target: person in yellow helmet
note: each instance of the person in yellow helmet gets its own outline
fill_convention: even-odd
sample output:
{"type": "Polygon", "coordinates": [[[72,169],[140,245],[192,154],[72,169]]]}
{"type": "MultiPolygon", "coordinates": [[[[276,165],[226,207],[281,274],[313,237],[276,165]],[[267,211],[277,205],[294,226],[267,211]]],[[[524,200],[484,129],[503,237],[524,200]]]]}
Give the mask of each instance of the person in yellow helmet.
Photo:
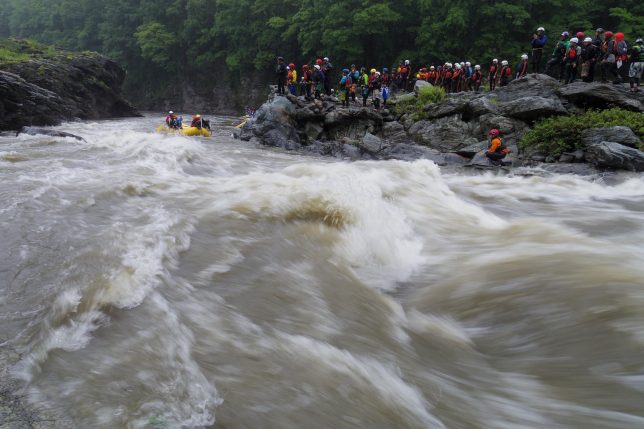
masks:
{"type": "Polygon", "coordinates": [[[208,129],[209,131],[210,127],[210,122],[202,117],[199,113],[192,117],[191,127],[195,127],[201,129],[202,127],[208,129]]]}

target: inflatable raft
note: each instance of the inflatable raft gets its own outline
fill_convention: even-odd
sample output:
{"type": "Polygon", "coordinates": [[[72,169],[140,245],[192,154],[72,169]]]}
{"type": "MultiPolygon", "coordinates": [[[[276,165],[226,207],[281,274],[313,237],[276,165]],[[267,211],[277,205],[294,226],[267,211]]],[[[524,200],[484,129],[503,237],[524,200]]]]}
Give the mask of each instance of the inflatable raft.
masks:
{"type": "Polygon", "coordinates": [[[160,133],[169,134],[175,134],[187,136],[197,136],[210,137],[211,133],[209,129],[203,128],[191,127],[187,125],[183,125],[182,129],[178,130],[169,128],[167,125],[163,124],[156,128],[156,132],[160,133]]]}

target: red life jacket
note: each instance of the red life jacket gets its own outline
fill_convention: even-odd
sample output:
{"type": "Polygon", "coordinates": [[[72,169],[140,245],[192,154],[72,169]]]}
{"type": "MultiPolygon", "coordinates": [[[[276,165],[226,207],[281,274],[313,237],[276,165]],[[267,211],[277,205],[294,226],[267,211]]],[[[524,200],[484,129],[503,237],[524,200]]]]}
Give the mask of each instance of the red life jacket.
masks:
{"type": "Polygon", "coordinates": [[[505,66],[502,70],[502,74],[506,76],[507,77],[511,77],[511,68],[509,66],[505,66]]]}
{"type": "Polygon", "coordinates": [[[575,60],[577,56],[577,48],[575,45],[574,47],[570,47],[566,53],[566,58],[570,60],[575,60]]]}
{"type": "Polygon", "coordinates": [[[491,65],[489,72],[490,77],[496,77],[497,69],[498,66],[493,64],[494,65],[491,65]]]}

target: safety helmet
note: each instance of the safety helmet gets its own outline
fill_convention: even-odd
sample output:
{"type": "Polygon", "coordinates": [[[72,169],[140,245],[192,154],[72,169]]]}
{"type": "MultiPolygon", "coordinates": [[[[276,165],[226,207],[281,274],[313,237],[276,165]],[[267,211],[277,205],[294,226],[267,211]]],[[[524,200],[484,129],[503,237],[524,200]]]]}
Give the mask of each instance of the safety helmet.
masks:
{"type": "Polygon", "coordinates": [[[284,61],[284,58],[280,56],[276,59],[278,59],[278,61],[284,61]]]}
{"type": "Polygon", "coordinates": [[[308,64],[307,66],[306,64],[302,66],[302,69],[305,71],[307,71],[309,67],[308,68],[308,64]]]}
{"type": "Polygon", "coordinates": [[[375,68],[371,68],[373,69],[370,69],[370,73],[372,74],[376,73],[377,70],[375,68]]]}
{"type": "Polygon", "coordinates": [[[507,66],[508,65],[508,61],[507,60],[503,60],[501,64],[504,66],[507,66]]]}
{"type": "Polygon", "coordinates": [[[488,135],[492,136],[496,136],[500,135],[500,131],[498,129],[494,128],[493,128],[491,130],[490,128],[488,135]]]}
{"type": "Polygon", "coordinates": [[[636,44],[640,44],[644,43],[644,40],[642,38],[638,38],[635,42],[636,44]]]}
{"type": "Polygon", "coordinates": [[[296,68],[294,63],[290,63],[289,65],[290,69],[294,69],[296,68]]]}
{"type": "Polygon", "coordinates": [[[376,76],[380,76],[382,74],[380,72],[376,71],[376,76]]]}
{"type": "Polygon", "coordinates": [[[320,65],[317,64],[313,67],[317,70],[320,70],[321,69],[320,65]]]}
{"type": "Polygon", "coordinates": [[[587,42],[588,42],[592,43],[593,39],[590,37],[585,37],[583,41],[586,43],[587,42]]]}
{"type": "Polygon", "coordinates": [[[480,70],[481,66],[479,65],[475,65],[475,70],[480,70]]]}
{"type": "Polygon", "coordinates": [[[167,112],[170,114],[174,114],[174,112],[172,111],[167,112]]]}
{"type": "Polygon", "coordinates": [[[328,62],[329,60],[329,58],[328,57],[324,57],[324,61],[328,62]]]}
{"type": "Polygon", "coordinates": [[[435,70],[435,66],[430,66],[430,70],[435,70]]]}
{"type": "Polygon", "coordinates": [[[610,39],[613,35],[614,34],[610,31],[605,31],[604,35],[606,40],[610,39]]]}
{"type": "Polygon", "coordinates": [[[601,28],[597,28],[596,32],[601,34],[605,32],[605,30],[604,29],[600,27],[601,28]]]}
{"type": "Polygon", "coordinates": [[[323,60],[322,62],[322,60],[318,58],[316,61],[317,66],[318,65],[322,65],[323,60]]]}
{"type": "Polygon", "coordinates": [[[615,34],[615,38],[617,42],[620,42],[624,40],[624,33],[620,32],[619,32],[615,34]]]}
{"type": "Polygon", "coordinates": [[[349,70],[347,69],[343,69],[342,72],[344,74],[348,74],[349,72],[349,70]]]}
{"type": "Polygon", "coordinates": [[[410,63],[410,61],[409,60],[405,60],[404,64],[407,65],[411,64],[410,63]]]}
{"type": "Polygon", "coordinates": [[[290,66],[287,66],[286,68],[287,72],[289,70],[291,70],[290,66]]]}
{"type": "Polygon", "coordinates": [[[521,55],[521,59],[523,60],[527,60],[528,58],[528,54],[525,53],[521,55]]]}
{"type": "Polygon", "coordinates": [[[561,36],[563,37],[567,37],[569,36],[569,32],[567,31],[563,31],[565,32],[562,32],[561,36]]]}
{"type": "Polygon", "coordinates": [[[580,38],[580,40],[585,38],[585,36],[584,32],[579,31],[576,35],[579,40],[580,38]]]}
{"type": "Polygon", "coordinates": [[[456,63],[455,66],[455,68],[460,70],[462,68],[460,64],[458,63],[456,63]]]}
{"type": "Polygon", "coordinates": [[[577,37],[574,37],[570,39],[570,43],[575,43],[576,45],[579,41],[577,37]]]}
{"type": "Polygon", "coordinates": [[[388,68],[383,68],[383,72],[386,73],[389,71],[388,68]]]}
{"type": "Polygon", "coordinates": [[[470,65],[471,67],[471,63],[469,61],[464,64],[469,67],[470,65]]]}
{"type": "Polygon", "coordinates": [[[545,28],[543,27],[538,27],[537,30],[537,32],[541,31],[545,32],[545,28]]]}
{"type": "Polygon", "coordinates": [[[351,68],[356,68],[356,66],[357,65],[353,64],[352,63],[351,68]]]}
{"type": "Polygon", "coordinates": [[[491,61],[495,64],[498,63],[498,59],[493,59],[493,61],[491,61]]]}

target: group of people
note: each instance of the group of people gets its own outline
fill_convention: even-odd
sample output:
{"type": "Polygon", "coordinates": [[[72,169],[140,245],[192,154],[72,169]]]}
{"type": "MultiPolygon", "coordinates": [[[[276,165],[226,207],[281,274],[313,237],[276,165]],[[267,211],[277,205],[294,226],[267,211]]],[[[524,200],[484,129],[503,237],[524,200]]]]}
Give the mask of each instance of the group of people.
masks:
{"type": "MultiPolygon", "coordinates": [[[[286,64],[283,57],[278,58],[276,70],[277,80],[277,94],[284,95],[287,91],[294,95],[303,95],[308,99],[319,98],[323,95],[331,95],[336,85],[339,89],[338,94],[343,106],[348,106],[350,101],[358,103],[357,99],[361,97],[363,106],[367,106],[367,100],[371,97],[374,107],[378,109],[386,105],[390,90],[411,90],[416,81],[421,80],[443,88],[447,92],[478,91],[485,80],[490,90],[507,85],[513,79],[518,79],[530,73],[541,73],[543,52],[549,41],[544,27],[539,27],[533,34],[530,44],[531,54],[523,53],[514,69],[507,60],[493,59],[485,77],[481,65],[465,61],[420,67],[414,74],[410,60],[402,61],[392,70],[351,66],[342,70],[339,80],[333,76],[334,69],[328,57],[318,58],[313,66],[303,65],[299,73],[294,63],[286,64]]],[[[552,52],[551,58],[547,61],[544,72],[567,84],[579,78],[586,82],[593,82],[598,68],[602,83],[610,79],[617,84],[623,83],[622,68],[630,62],[628,74],[632,92],[639,91],[640,81],[644,68],[644,41],[639,37],[630,47],[622,32],[614,33],[598,27],[593,38],[580,31],[573,36],[567,31],[562,32],[560,38],[552,52]]]]}
{"type": "MultiPolygon", "coordinates": [[[[169,129],[174,129],[178,130],[182,129],[183,125],[183,119],[182,115],[176,115],[173,111],[169,111],[164,121],[166,125],[169,129]]],[[[192,117],[190,127],[194,127],[199,129],[204,128],[210,130],[210,121],[203,118],[200,114],[197,114],[192,117]]]]}

